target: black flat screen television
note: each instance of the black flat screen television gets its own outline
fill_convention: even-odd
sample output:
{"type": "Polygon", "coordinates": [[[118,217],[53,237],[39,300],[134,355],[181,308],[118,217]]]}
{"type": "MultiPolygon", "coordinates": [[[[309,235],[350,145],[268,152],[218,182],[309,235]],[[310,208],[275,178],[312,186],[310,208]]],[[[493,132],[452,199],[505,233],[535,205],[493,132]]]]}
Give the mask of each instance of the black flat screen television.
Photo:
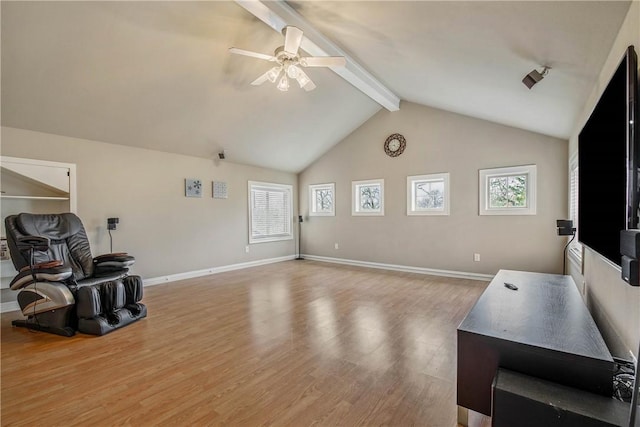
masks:
{"type": "Polygon", "coordinates": [[[638,156],[639,147],[636,120],[638,112],[638,86],[637,57],[633,46],[629,46],[620,64],[612,77],[579,135],[578,146],[578,237],[580,242],[617,265],[621,265],[620,244],[620,230],[638,228],[638,167],[640,163],[638,156]]]}

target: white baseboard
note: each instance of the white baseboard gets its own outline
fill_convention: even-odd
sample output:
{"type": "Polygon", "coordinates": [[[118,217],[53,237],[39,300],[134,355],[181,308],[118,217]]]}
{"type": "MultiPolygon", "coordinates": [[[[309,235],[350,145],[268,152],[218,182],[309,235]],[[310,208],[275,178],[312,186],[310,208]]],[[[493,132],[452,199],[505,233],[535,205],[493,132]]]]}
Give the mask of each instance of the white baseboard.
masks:
{"type": "Polygon", "coordinates": [[[493,279],[494,275],[486,274],[443,270],[409,266],[362,261],[328,257],[303,254],[303,258],[310,260],[356,266],[389,270],[429,275],[467,279],[483,281],[489,281],[493,279]]]}
{"type": "MultiPolygon", "coordinates": [[[[468,279],[483,281],[490,281],[494,275],[476,273],[452,271],[400,265],[379,263],[345,259],[310,255],[304,254],[303,257],[308,260],[332,263],[355,266],[430,275],[468,279]]],[[[145,287],[187,279],[264,265],[295,259],[295,255],[265,259],[216,267],[194,271],[180,273],[152,278],[144,279],[143,282],[145,287]]],[[[1,313],[19,310],[19,306],[16,300],[0,304],[0,311],[1,313]]]]}
{"type": "MultiPolygon", "coordinates": [[[[279,262],[295,259],[295,255],[283,256],[285,257],[272,258],[248,262],[210,268],[206,269],[163,276],[143,280],[144,287],[181,280],[236,270],[279,262]]],[[[19,306],[17,301],[9,301],[11,302],[0,303],[0,313],[8,312],[12,311],[19,310],[19,306]]]]}
{"type": "Polygon", "coordinates": [[[181,280],[220,273],[258,266],[285,261],[294,259],[296,255],[290,255],[282,257],[265,259],[241,263],[209,268],[200,270],[180,273],[152,278],[147,279],[143,279],[144,287],[156,285],[181,280]]]}
{"type": "Polygon", "coordinates": [[[8,302],[0,303],[0,313],[10,312],[19,310],[20,308],[17,301],[10,301],[8,302]]]}

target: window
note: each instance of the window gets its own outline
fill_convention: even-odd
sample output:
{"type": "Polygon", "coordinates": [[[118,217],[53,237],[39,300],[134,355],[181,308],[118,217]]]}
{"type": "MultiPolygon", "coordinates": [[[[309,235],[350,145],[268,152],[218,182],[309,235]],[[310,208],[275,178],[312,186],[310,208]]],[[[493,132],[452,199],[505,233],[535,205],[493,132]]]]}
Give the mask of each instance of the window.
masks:
{"type": "Polygon", "coordinates": [[[309,186],[309,216],[335,216],[335,183],[330,183],[328,184],[318,184],[309,186]]]}
{"type": "MultiPolygon", "coordinates": [[[[577,154],[571,157],[569,168],[569,181],[570,185],[569,192],[569,218],[573,221],[573,225],[577,230],[578,224],[578,187],[579,183],[578,174],[578,159],[577,154]]],[[[582,246],[578,241],[578,236],[577,231],[575,237],[569,247],[569,258],[577,262],[581,267],[582,263],[582,246]]]]}
{"type": "Polygon", "coordinates": [[[285,240],[289,240],[293,238],[292,229],[292,220],[293,216],[292,203],[292,185],[287,185],[257,182],[249,181],[249,243],[255,243],[285,240]]]}
{"type": "Polygon", "coordinates": [[[480,215],[536,215],[536,165],[521,166],[480,170],[480,215]]]}
{"type": "Polygon", "coordinates": [[[407,215],[449,215],[449,173],[444,173],[440,174],[435,174],[407,177],[407,215]]]}
{"type": "Polygon", "coordinates": [[[352,215],[359,216],[384,216],[384,179],[375,179],[377,180],[357,181],[352,181],[352,215]]]}

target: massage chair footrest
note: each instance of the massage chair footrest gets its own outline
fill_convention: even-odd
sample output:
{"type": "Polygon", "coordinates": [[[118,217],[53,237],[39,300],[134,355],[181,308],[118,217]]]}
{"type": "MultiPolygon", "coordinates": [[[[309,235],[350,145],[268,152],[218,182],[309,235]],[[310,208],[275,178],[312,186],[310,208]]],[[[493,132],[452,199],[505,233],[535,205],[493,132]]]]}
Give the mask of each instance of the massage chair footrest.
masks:
{"type": "Polygon", "coordinates": [[[147,311],[145,304],[136,303],[105,315],[99,315],[95,317],[87,319],[82,318],[78,319],[78,331],[84,333],[94,335],[103,335],[130,324],[137,320],[146,317],[147,311]]]}
{"type": "Polygon", "coordinates": [[[76,296],[77,304],[78,330],[84,333],[96,335],[103,335],[113,330],[127,325],[138,319],[146,317],[147,311],[145,304],[139,303],[143,295],[143,285],[140,276],[128,276],[121,279],[110,281],[104,283],[82,286],[78,288],[76,296]]]}
{"type": "Polygon", "coordinates": [[[104,315],[122,308],[130,304],[136,304],[142,299],[143,293],[142,279],[138,276],[128,276],[124,278],[97,284],[87,285],[79,285],[76,293],[77,309],[77,314],[79,318],[92,318],[100,315],[104,315]]]}

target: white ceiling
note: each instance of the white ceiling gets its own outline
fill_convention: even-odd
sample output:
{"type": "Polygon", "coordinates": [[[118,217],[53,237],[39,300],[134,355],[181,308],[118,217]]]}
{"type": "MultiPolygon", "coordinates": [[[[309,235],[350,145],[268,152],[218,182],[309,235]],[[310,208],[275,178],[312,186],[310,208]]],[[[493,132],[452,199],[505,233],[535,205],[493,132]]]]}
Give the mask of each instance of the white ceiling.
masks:
{"type": "MultiPolygon", "coordinates": [[[[308,93],[295,87],[283,94],[270,83],[255,88],[249,84],[273,65],[268,62],[227,53],[230,46],[271,54],[282,42],[282,36],[234,2],[223,1],[203,2],[1,2],[2,69],[1,125],[210,158],[224,148],[228,160],[298,173],[380,110],[381,106],[327,68],[306,69],[318,88],[308,93]]],[[[426,105],[567,139],[604,62],[630,3],[614,1],[465,2],[403,1],[295,1],[288,4],[306,20],[367,69],[402,100],[426,105]],[[553,67],[549,75],[530,91],[520,81],[526,73],[545,64],[553,67]]]]}

